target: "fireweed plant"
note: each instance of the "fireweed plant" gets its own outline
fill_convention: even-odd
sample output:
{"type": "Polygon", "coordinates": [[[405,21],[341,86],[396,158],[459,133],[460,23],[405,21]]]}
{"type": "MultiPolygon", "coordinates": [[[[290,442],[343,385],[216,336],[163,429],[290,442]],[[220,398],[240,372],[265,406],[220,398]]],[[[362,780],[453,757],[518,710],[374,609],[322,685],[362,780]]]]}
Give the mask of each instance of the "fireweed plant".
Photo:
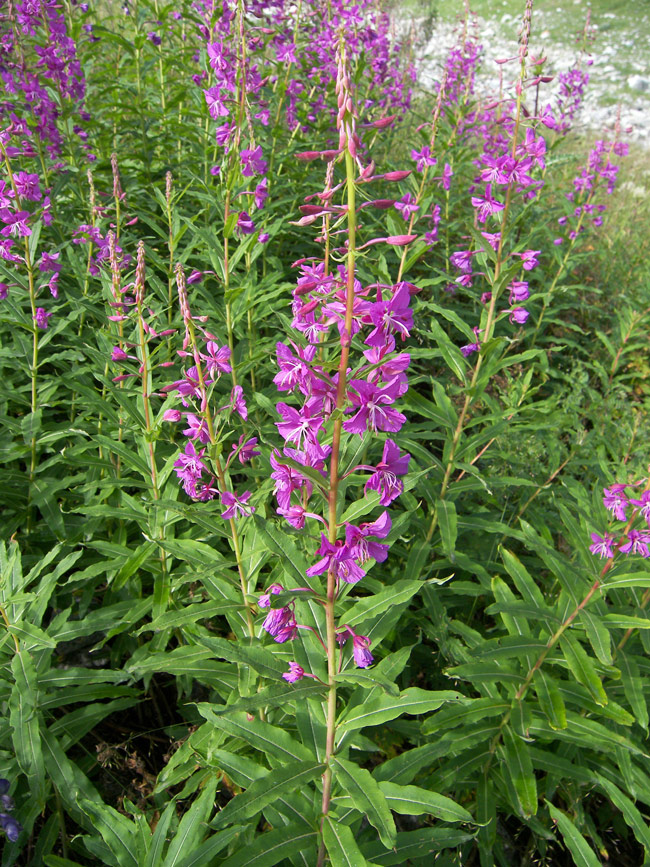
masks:
{"type": "Polygon", "coordinates": [[[532,3],[524,8],[515,49],[499,61],[500,87],[485,88],[479,23],[468,8],[430,94],[418,89],[408,47],[393,41],[394,23],[374,2],[188,2],[176,7],[140,0],[126,3],[6,3],[0,11],[0,70],[5,88],[0,108],[0,451],[2,455],[0,813],[3,864],[194,865],[408,865],[641,864],[650,858],[648,745],[650,490],[647,449],[647,268],[642,240],[623,224],[627,146],[620,125],[586,143],[574,133],[595,51],[589,20],[576,37],[576,61],[554,81],[537,43],[532,3]]]}

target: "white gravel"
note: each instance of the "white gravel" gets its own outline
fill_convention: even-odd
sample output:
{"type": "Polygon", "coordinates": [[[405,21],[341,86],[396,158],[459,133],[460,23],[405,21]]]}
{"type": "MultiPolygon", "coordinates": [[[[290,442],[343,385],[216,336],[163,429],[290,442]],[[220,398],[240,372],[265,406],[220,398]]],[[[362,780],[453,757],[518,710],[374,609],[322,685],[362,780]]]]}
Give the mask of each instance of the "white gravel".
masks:
{"type": "MultiPolygon", "coordinates": [[[[613,132],[618,102],[621,107],[621,125],[625,133],[624,138],[650,149],[650,22],[646,19],[634,32],[623,30],[611,34],[605,27],[598,35],[592,50],[592,64],[589,68],[590,77],[585,97],[576,125],[604,135],[613,132]]],[[[494,59],[516,55],[519,20],[505,13],[499,20],[477,19],[479,43],[483,46],[484,60],[477,81],[479,90],[492,94],[498,93],[499,66],[494,59]]],[[[424,21],[412,20],[401,25],[402,34],[411,29],[417,43],[416,52],[420,86],[428,90],[440,77],[444,62],[450,48],[456,43],[455,24],[443,21],[436,22],[432,33],[426,34],[424,21]]],[[[551,44],[549,28],[554,23],[545,17],[554,13],[537,13],[530,45],[533,54],[539,55],[542,48],[547,57],[543,72],[555,75],[570,68],[575,61],[576,52],[567,36],[567,45],[551,44]]],[[[546,86],[546,95],[541,98],[541,106],[553,101],[557,86],[555,82],[546,86]]],[[[519,65],[512,63],[501,67],[505,77],[517,74],[519,65]]],[[[577,31],[582,12],[573,19],[577,31]]],[[[559,6],[556,12],[560,15],[563,11],[559,6]]]]}

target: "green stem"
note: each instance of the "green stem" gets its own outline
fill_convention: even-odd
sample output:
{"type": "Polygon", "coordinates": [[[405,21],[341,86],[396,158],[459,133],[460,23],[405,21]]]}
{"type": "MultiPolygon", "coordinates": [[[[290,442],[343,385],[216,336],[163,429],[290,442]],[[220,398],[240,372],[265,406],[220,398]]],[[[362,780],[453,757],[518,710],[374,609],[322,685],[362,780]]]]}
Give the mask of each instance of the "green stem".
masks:
{"type": "MultiPolygon", "coordinates": [[[[349,351],[351,339],[354,292],[356,229],[355,176],[354,160],[347,147],[345,154],[347,184],[348,236],[346,304],[345,322],[341,345],[341,353],[338,371],[338,382],[336,406],[338,411],[335,419],[330,464],[330,479],[328,503],[329,509],[328,533],[330,544],[336,541],[338,525],[337,500],[339,481],[339,464],[342,424],[341,411],[345,402],[349,351]]],[[[337,669],[337,646],[335,626],[336,576],[333,566],[328,572],[327,583],[327,597],[325,607],[328,672],[327,725],[325,760],[326,770],[323,776],[321,839],[324,823],[329,811],[333,778],[330,760],[335,751],[337,689],[335,680],[337,669]]],[[[325,845],[321,842],[318,858],[318,867],[322,867],[325,855],[325,845]]]]}

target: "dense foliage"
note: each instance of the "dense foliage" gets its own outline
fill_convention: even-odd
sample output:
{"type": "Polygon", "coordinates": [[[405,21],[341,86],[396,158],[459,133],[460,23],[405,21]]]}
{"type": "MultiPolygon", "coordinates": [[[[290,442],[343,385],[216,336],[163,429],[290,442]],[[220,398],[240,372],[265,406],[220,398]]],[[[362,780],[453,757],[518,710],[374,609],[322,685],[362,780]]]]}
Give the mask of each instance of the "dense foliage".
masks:
{"type": "Polygon", "coordinates": [[[577,39],[575,64],[554,82],[536,48],[532,0],[527,1],[512,58],[503,58],[500,93],[485,92],[476,24],[468,10],[433,94],[419,90],[410,45],[395,42],[395,24],[370,0],[144,2],[116,6],[27,1],[2,4],[0,135],[1,539],[0,826],[5,834],[2,865],[149,867],[315,865],[581,865],[650,863],[650,758],[648,754],[650,494],[647,460],[649,282],[639,218],[616,190],[629,151],[619,126],[587,143],[573,131],[589,76],[590,21],[577,39]]]}

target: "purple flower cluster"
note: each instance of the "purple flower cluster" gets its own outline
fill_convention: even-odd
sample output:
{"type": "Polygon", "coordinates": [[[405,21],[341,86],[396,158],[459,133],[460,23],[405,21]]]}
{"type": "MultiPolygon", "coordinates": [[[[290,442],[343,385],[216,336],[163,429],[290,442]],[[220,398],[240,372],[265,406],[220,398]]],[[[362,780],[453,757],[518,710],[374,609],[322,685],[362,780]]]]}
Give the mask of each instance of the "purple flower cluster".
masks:
{"type": "MultiPolygon", "coordinates": [[[[63,140],[58,127],[60,108],[51,91],[58,92],[62,100],[70,100],[79,107],[79,122],[91,119],[82,109],[85,90],[85,82],[82,69],[76,54],[76,44],[68,34],[65,18],[56,0],[43,0],[37,3],[27,1],[4,5],[0,13],[3,34],[0,64],[0,74],[3,84],[4,98],[0,103],[0,118],[20,127],[21,134],[29,138],[36,134],[53,159],[60,153],[63,140]],[[26,50],[25,40],[33,40],[33,50],[26,50]]],[[[72,128],[87,150],[87,134],[77,121],[72,128]]],[[[25,140],[20,147],[24,150],[32,146],[25,140]]]]}
{"type": "Polygon", "coordinates": [[[174,463],[174,469],[185,491],[192,499],[205,502],[219,496],[224,510],[220,516],[226,520],[234,520],[239,517],[250,516],[256,509],[248,503],[251,495],[249,491],[238,494],[226,487],[226,473],[235,458],[243,465],[261,453],[256,449],[257,437],[247,439],[243,434],[233,443],[223,468],[218,457],[213,457],[213,461],[205,455],[217,441],[216,422],[223,413],[231,417],[233,413],[245,421],[249,416],[243,388],[235,384],[222,405],[214,407],[211,402],[215,385],[223,374],[232,374],[230,348],[218,343],[216,337],[207,331],[201,331],[204,341],[200,348],[196,343],[195,320],[203,317],[192,317],[187,297],[186,283],[180,265],[177,269],[177,282],[181,311],[185,325],[183,349],[178,351],[179,356],[191,358],[194,363],[184,371],[182,377],[163,388],[162,393],[177,393],[186,412],[169,408],[163,415],[163,421],[178,423],[185,417],[186,426],[181,433],[188,438],[183,450],[174,463]],[[210,468],[213,462],[216,468],[216,478],[210,468]],[[197,448],[197,442],[205,448],[197,448]]]}
{"type": "Polygon", "coordinates": [[[636,484],[622,484],[616,483],[604,489],[603,503],[605,507],[616,521],[628,521],[628,511],[632,509],[631,519],[639,516],[645,519],[648,530],[628,529],[622,537],[616,533],[605,532],[602,537],[596,533],[591,534],[592,543],[589,548],[592,553],[602,558],[612,558],[616,551],[628,555],[638,554],[645,558],[650,558],[650,490],[645,490],[638,499],[630,497],[626,494],[626,488],[636,488],[636,484]]]}

